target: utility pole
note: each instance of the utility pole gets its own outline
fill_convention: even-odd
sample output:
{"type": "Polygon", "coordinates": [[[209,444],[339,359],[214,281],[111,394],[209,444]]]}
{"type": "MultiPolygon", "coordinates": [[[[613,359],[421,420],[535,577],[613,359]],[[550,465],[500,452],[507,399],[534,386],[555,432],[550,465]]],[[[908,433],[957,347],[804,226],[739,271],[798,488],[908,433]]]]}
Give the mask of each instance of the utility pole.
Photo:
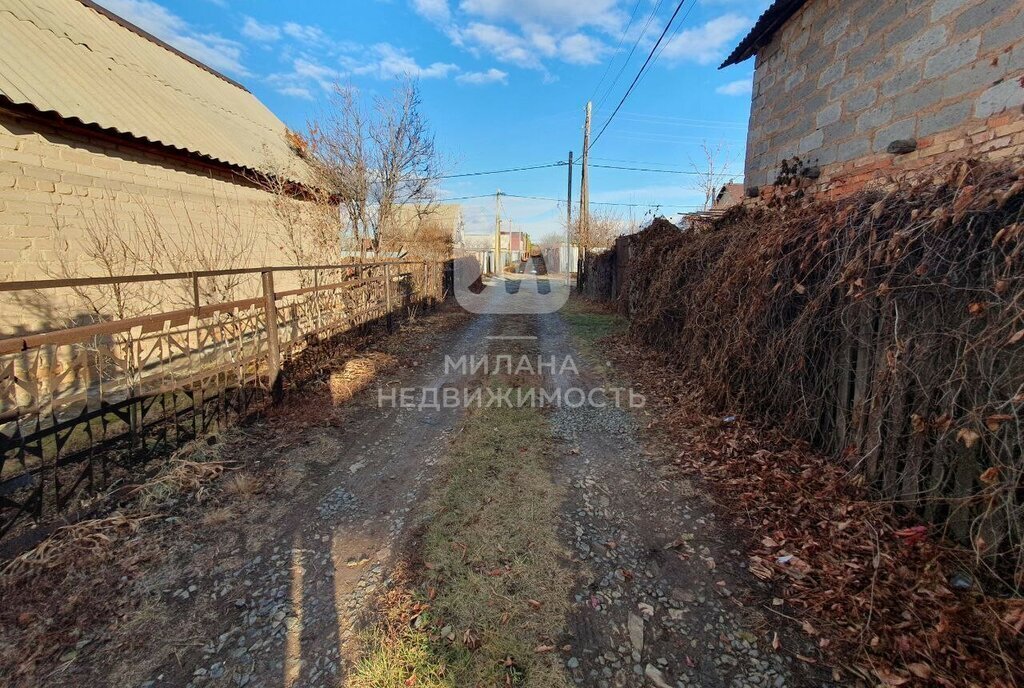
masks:
{"type": "Polygon", "coordinates": [[[501,190],[496,191],[495,200],[495,247],[494,270],[495,275],[501,275],[500,265],[501,249],[501,233],[500,202],[501,190]]]}
{"type": "Polygon", "coordinates": [[[569,151],[568,158],[568,182],[567,205],[566,244],[565,266],[566,270],[565,282],[567,287],[570,287],[571,269],[571,236],[572,214],[572,198],[573,176],[573,151],[569,151]]]}
{"type": "Polygon", "coordinates": [[[577,286],[579,286],[582,276],[585,280],[584,270],[586,263],[587,251],[589,244],[590,219],[589,210],[589,173],[588,169],[591,127],[592,102],[588,101],[586,108],[586,116],[584,132],[583,154],[581,171],[580,210],[580,229],[578,242],[582,250],[582,266],[578,271],[577,286]]]}

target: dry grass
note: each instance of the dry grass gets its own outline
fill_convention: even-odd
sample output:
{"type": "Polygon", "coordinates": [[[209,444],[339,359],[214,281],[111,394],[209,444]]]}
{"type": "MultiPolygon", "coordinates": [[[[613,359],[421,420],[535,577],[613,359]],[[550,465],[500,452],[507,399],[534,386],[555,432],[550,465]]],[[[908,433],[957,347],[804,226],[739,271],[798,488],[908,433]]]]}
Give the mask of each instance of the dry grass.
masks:
{"type": "Polygon", "coordinates": [[[247,473],[234,473],[223,480],[222,489],[223,493],[228,496],[237,499],[249,499],[261,492],[263,488],[261,481],[247,473]]]}
{"type": "Polygon", "coordinates": [[[328,385],[333,403],[337,405],[343,404],[349,401],[359,392],[366,388],[377,376],[379,372],[393,366],[396,362],[395,358],[387,354],[376,352],[370,352],[347,360],[342,367],[331,372],[328,381],[328,385]]]}
{"type": "Polygon", "coordinates": [[[420,580],[401,602],[387,611],[386,631],[371,638],[370,649],[349,684],[355,688],[414,685],[455,687],[509,685],[536,688],[554,688],[567,685],[555,647],[564,624],[572,581],[555,530],[561,495],[550,478],[547,455],[553,439],[544,416],[535,409],[489,408],[474,413],[455,440],[446,464],[446,481],[433,503],[435,513],[423,537],[422,564],[414,573],[420,580]]]}

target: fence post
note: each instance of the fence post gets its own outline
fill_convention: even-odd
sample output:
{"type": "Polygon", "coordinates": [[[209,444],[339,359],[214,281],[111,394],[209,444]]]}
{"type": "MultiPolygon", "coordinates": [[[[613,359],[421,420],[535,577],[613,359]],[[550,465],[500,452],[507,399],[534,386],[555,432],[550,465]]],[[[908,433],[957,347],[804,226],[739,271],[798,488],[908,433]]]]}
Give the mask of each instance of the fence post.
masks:
{"type": "Polygon", "coordinates": [[[392,287],[391,280],[390,265],[384,264],[384,271],[385,292],[386,308],[386,321],[387,329],[389,332],[393,330],[392,307],[392,287]]]}
{"type": "Polygon", "coordinates": [[[273,277],[273,272],[268,270],[261,273],[265,309],[267,341],[268,373],[268,382],[274,403],[280,401],[282,394],[280,338],[279,340],[278,319],[273,277]]]}
{"type": "Polygon", "coordinates": [[[194,273],[192,275],[192,285],[193,305],[195,316],[199,318],[201,304],[200,304],[199,281],[198,275],[194,273]]]}
{"type": "Polygon", "coordinates": [[[430,308],[431,291],[430,287],[429,266],[429,262],[425,260],[423,265],[424,269],[423,290],[422,298],[423,296],[423,306],[425,310],[430,308]]]}

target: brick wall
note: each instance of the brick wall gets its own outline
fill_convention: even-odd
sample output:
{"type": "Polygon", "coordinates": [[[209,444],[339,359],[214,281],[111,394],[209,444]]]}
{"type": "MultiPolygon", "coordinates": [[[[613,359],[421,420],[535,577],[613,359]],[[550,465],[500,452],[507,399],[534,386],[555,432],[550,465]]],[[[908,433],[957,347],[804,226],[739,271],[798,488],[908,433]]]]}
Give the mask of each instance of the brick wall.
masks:
{"type": "Polygon", "coordinates": [[[893,169],[911,169],[944,159],[972,155],[994,158],[1024,154],[1024,3],[1013,0],[810,0],[758,54],[746,164],[746,186],[774,185],[782,162],[798,156],[806,166],[819,169],[818,188],[842,195],[893,169]],[[897,156],[886,151],[892,142],[914,138],[917,150],[897,156]]]}
{"type": "MultiPolygon", "coordinates": [[[[70,260],[81,260],[81,247],[89,227],[99,230],[116,222],[122,232],[146,224],[159,228],[175,241],[189,233],[202,237],[243,232],[251,245],[246,260],[253,266],[286,260],[281,250],[282,232],[271,209],[274,196],[227,171],[132,146],[119,144],[116,139],[89,136],[87,132],[68,129],[7,113],[0,113],[0,280],[46,278],[52,275],[58,242],[67,246],[70,260]]],[[[82,264],[83,272],[90,273],[90,266],[82,264]]]]}

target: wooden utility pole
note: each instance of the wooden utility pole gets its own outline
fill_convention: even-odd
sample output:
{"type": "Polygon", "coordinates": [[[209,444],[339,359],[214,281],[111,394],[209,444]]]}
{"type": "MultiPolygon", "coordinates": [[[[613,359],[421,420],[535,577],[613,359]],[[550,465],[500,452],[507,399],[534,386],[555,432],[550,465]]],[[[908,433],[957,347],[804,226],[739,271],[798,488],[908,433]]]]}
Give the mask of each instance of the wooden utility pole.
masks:
{"type": "Polygon", "coordinates": [[[568,158],[568,181],[567,204],[566,246],[565,264],[566,270],[565,286],[570,287],[571,269],[571,260],[572,208],[573,167],[573,151],[569,151],[568,158]]]}
{"type": "Polygon", "coordinates": [[[496,192],[495,201],[495,244],[494,269],[494,275],[500,275],[500,267],[499,269],[501,250],[501,239],[500,198],[501,194],[500,189],[496,192]]]}
{"type": "Polygon", "coordinates": [[[591,127],[592,102],[588,101],[586,109],[581,177],[580,216],[579,220],[580,226],[578,241],[581,248],[582,265],[578,271],[577,286],[581,281],[581,277],[585,277],[582,270],[585,266],[590,237],[589,192],[589,173],[588,169],[591,127]]]}

